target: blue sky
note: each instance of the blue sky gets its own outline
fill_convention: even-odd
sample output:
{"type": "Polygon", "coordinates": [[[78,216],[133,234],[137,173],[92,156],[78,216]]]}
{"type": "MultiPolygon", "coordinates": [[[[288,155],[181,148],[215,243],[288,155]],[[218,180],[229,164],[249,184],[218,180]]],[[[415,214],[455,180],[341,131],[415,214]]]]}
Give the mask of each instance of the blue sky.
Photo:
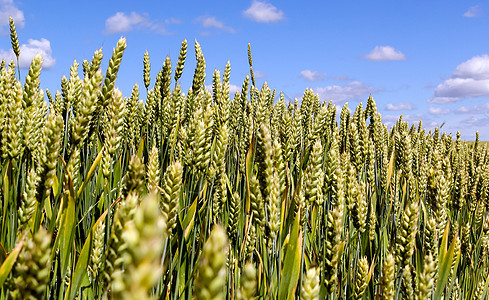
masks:
{"type": "MultiPolygon", "coordinates": [[[[259,86],[267,81],[269,86],[285,93],[287,99],[300,98],[306,88],[311,88],[324,100],[332,100],[341,107],[346,101],[354,108],[371,93],[376,101],[385,123],[393,124],[402,113],[411,124],[423,120],[424,127],[431,128],[445,123],[442,130],[454,134],[460,130],[464,139],[473,140],[478,129],[481,139],[489,140],[489,3],[480,1],[216,1],[32,1],[0,0],[0,57],[8,59],[12,57],[8,32],[8,16],[12,15],[16,23],[21,49],[22,76],[26,75],[29,62],[37,52],[43,53],[44,69],[41,76],[41,86],[53,92],[60,88],[61,77],[69,74],[69,68],[75,59],[80,63],[85,59],[91,60],[94,51],[103,46],[105,70],[113,48],[121,36],[126,37],[128,45],[124,54],[116,86],[128,97],[135,82],[142,88],[142,58],[146,50],[150,53],[152,82],[167,55],[176,64],[181,43],[186,38],[190,44],[182,82],[184,92],[190,87],[195,65],[193,45],[195,39],[201,44],[207,64],[206,84],[210,85],[213,69],[223,70],[227,60],[231,62],[231,82],[237,89],[248,73],[247,44],[251,42],[255,75],[259,86]]],[[[145,91],[141,90],[141,97],[145,98],[145,91]]]]}

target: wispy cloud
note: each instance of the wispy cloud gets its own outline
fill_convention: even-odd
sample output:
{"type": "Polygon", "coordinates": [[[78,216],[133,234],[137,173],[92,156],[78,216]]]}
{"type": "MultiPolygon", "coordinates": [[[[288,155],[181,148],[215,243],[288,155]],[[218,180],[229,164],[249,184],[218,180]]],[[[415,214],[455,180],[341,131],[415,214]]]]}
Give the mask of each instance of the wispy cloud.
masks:
{"type": "Polygon", "coordinates": [[[264,23],[276,22],[284,19],[284,13],[272,4],[262,1],[254,0],[249,8],[244,11],[243,14],[244,16],[257,22],[264,23]]]}
{"type": "Polygon", "coordinates": [[[473,106],[471,107],[467,107],[463,106],[457,109],[456,111],[457,113],[468,114],[487,114],[489,111],[489,103],[484,103],[486,104],[473,106]]]}
{"type": "MultiPolygon", "coordinates": [[[[44,38],[39,39],[41,40],[29,39],[27,44],[22,44],[20,48],[20,53],[19,62],[21,69],[28,69],[32,61],[36,54],[41,54],[43,58],[43,63],[42,67],[45,69],[49,69],[55,65],[56,59],[52,57],[52,52],[51,45],[50,41],[44,38]]],[[[6,50],[0,49],[0,59],[3,59],[8,62],[16,59],[15,55],[12,50],[6,50]]]]}
{"type": "Polygon", "coordinates": [[[459,124],[463,126],[460,127],[462,127],[473,129],[476,128],[489,126],[489,116],[482,117],[474,116],[469,116],[471,117],[462,120],[459,124]]]}
{"type": "Polygon", "coordinates": [[[338,76],[334,76],[333,79],[337,81],[349,81],[352,79],[348,76],[344,75],[340,75],[338,76]]]}
{"type": "Polygon", "coordinates": [[[405,60],[407,59],[405,55],[401,52],[397,50],[390,46],[376,46],[371,52],[363,56],[367,59],[373,61],[390,61],[405,60]]]}
{"type": "Polygon", "coordinates": [[[268,76],[265,73],[259,70],[253,70],[254,77],[257,78],[265,78],[268,76]]]}
{"type": "Polygon", "coordinates": [[[300,72],[299,77],[311,82],[320,81],[324,80],[326,78],[327,74],[322,72],[305,69],[300,72]]]}
{"type": "MultiPolygon", "coordinates": [[[[229,91],[231,98],[233,97],[235,93],[241,90],[241,87],[233,84],[230,84],[229,89],[229,91]]],[[[210,92],[212,92],[213,87],[212,84],[208,84],[210,85],[205,85],[206,90],[210,92]]]]}
{"type": "Polygon", "coordinates": [[[430,106],[428,111],[429,111],[430,114],[435,115],[447,114],[450,113],[450,109],[449,108],[445,108],[437,107],[430,106]]]}
{"type": "Polygon", "coordinates": [[[362,82],[357,81],[353,81],[344,85],[335,85],[323,87],[319,87],[314,89],[315,93],[319,94],[320,98],[327,101],[331,100],[335,103],[339,103],[351,100],[366,100],[367,95],[375,92],[375,89],[369,86],[362,82]]]}
{"type": "Polygon", "coordinates": [[[204,28],[215,28],[225,32],[234,33],[235,33],[235,31],[232,27],[226,26],[223,22],[216,19],[215,17],[211,16],[201,16],[196,19],[197,22],[201,23],[204,28]]]}
{"type": "Polygon", "coordinates": [[[476,6],[472,6],[462,15],[465,17],[470,18],[474,18],[480,16],[481,12],[481,9],[479,5],[474,5],[476,6]]]}
{"type": "Polygon", "coordinates": [[[168,34],[162,23],[150,20],[147,16],[132,12],[128,15],[122,12],[117,12],[116,14],[108,18],[105,22],[105,28],[104,33],[109,34],[128,32],[137,29],[145,29],[155,33],[162,34],[168,34]]]}
{"type": "Polygon", "coordinates": [[[166,24],[182,24],[182,21],[180,19],[172,18],[174,17],[167,19],[165,21],[166,24]]]}
{"type": "Polygon", "coordinates": [[[402,115],[402,120],[407,122],[411,124],[415,124],[419,123],[420,120],[422,120],[423,124],[429,124],[434,127],[436,123],[432,121],[429,117],[422,115],[424,114],[391,114],[393,115],[388,115],[382,116],[382,121],[385,125],[389,127],[394,125],[399,119],[401,115],[402,115]]]}
{"type": "Polygon", "coordinates": [[[390,121],[398,121],[401,115],[403,116],[403,121],[414,122],[418,122],[423,118],[423,114],[395,114],[393,115],[387,115],[382,117],[383,120],[390,121]]]}
{"type": "Polygon", "coordinates": [[[385,109],[388,111],[408,111],[413,110],[413,107],[411,103],[404,103],[390,104],[390,103],[386,105],[385,109]]]}
{"type": "Polygon", "coordinates": [[[237,92],[241,90],[241,87],[233,84],[230,84],[230,94],[231,96],[235,94],[237,92]]]}
{"type": "Polygon", "coordinates": [[[0,34],[5,35],[9,33],[9,18],[11,15],[17,27],[23,28],[25,24],[24,13],[14,4],[13,0],[0,0],[0,34]]]}
{"type": "Polygon", "coordinates": [[[428,102],[441,104],[448,103],[452,103],[460,100],[466,98],[482,97],[489,96],[489,55],[485,54],[480,56],[476,56],[457,66],[451,77],[436,87],[432,98],[428,99],[428,102]]]}

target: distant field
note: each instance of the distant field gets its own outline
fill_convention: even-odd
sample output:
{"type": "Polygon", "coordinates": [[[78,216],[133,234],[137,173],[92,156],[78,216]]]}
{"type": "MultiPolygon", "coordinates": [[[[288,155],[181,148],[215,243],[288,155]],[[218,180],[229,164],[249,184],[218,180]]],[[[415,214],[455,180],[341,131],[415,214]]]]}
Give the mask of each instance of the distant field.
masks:
{"type": "MultiPolygon", "coordinates": [[[[480,146],[481,145],[485,145],[489,146],[489,141],[479,141],[480,146]]],[[[476,142],[474,141],[467,141],[465,142],[469,145],[472,145],[476,142]]]]}

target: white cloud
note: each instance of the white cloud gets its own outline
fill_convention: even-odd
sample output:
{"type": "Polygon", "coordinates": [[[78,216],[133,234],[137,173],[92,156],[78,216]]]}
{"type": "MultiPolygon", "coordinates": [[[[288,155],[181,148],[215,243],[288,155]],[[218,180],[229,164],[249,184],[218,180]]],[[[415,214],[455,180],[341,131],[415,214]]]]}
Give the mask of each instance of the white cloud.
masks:
{"type": "Polygon", "coordinates": [[[479,130],[480,130],[480,127],[484,127],[489,126],[489,117],[482,117],[482,118],[474,116],[470,116],[470,117],[459,122],[461,123],[458,123],[462,125],[462,127],[473,129],[474,131],[479,130]]]}
{"type": "Polygon", "coordinates": [[[333,79],[337,81],[350,81],[351,79],[351,78],[345,75],[342,75],[338,76],[334,76],[333,79]]]}
{"type": "Polygon", "coordinates": [[[241,87],[233,84],[230,84],[230,93],[231,97],[237,92],[241,90],[241,87]]]}
{"type": "Polygon", "coordinates": [[[435,107],[430,106],[429,109],[429,113],[433,115],[435,115],[448,114],[450,111],[451,110],[447,108],[435,107]]]}
{"type": "Polygon", "coordinates": [[[405,60],[407,59],[405,55],[401,52],[397,50],[390,46],[376,46],[372,51],[364,56],[367,59],[373,61],[390,61],[405,60]]]}
{"type": "Polygon", "coordinates": [[[470,59],[469,60],[458,65],[452,75],[453,78],[472,78],[478,80],[489,79],[489,55],[485,54],[480,56],[476,56],[470,59]]]}
{"type": "Polygon", "coordinates": [[[204,28],[216,28],[226,32],[233,33],[235,33],[235,31],[232,27],[226,26],[223,22],[218,20],[214,17],[210,17],[202,16],[197,18],[197,22],[200,22],[204,28]]]}
{"type": "Polygon", "coordinates": [[[443,83],[438,85],[435,90],[434,97],[428,102],[437,103],[448,103],[455,102],[463,98],[481,97],[489,95],[489,80],[476,80],[472,78],[450,78],[443,83]]]}
{"type": "Polygon", "coordinates": [[[433,97],[427,100],[427,102],[431,103],[444,104],[457,102],[459,99],[460,98],[452,97],[445,97],[435,96],[437,97],[433,97]]]}
{"type": "Polygon", "coordinates": [[[16,6],[13,2],[13,0],[0,0],[0,34],[4,35],[9,33],[9,18],[11,15],[15,23],[16,29],[18,27],[23,28],[25,24],[24,13],[19,9],[16,6]]]}
{"type": "MultiPolygon", "coordinates": [[[[431,123],[429,118],[424,117],[423,114],[402,114],[402,118],[402,120],[407,122],[411,124],[417,124],[421,119],[423,122],[423,124],[429,124],[431,123]]],[[[397,114],[393,115],[388,115],[382,116],[382,120],[385,125],[389,127],[395,124],[399,119],[401,115],[401,114],[397,114]]]]}
{"type": "Polygon", "coordinates": [[[389,111],[408,111],[413,110],[413,105],[412,107],[411,103],[406,103],[390,104],[391,103],[387,104],[385,109],[389,111]]]}
{"type": "Polygon", "coordinates": [[[325,87],[321,87],[314,89],[315,93],[319,94],[321,98],[328,101],[331,100],[335,103],[343,102],[349,100],[365,100],[367,95],[373,93],[375,90],[371,87],[366,85],[362,82],[357,81],[353,81],[342,86],[338,85],[329,86],[325,87]]]}
{"type": "Polygon", "coordinates": [[[480,16],[481,10],[480,6],[478,5],[474,5],[476,6],[471,6],[463,15],[463,16],[468,18],[472,18],[480,16]]]}
{"type": "Polygon", "coordinates": [[[428,102],[444,104],[442,103],[452,103],[465,98],[484,97],[489,96],[489,55],[485,54],[480,56],[476,56],[458,65],[450,78],[446,80],[435,88],[434,95],[428,102]]]}
{"type": "Polygon", "coordinates": [[[165,22],[167,24],[182,24],[182,21],[180,19],[172,18],[168,18],[170,19],[166,19],[165,22]]]}
{"type": "Polygon", "coordinates": [[[137,24],[141,22],[143,18],[138,14],[134,12],[129,16],[121,12],[117,12],[115,15],[108,18],[105,23],[105,29],[107,33],[115,33],[131,31],[133,26],[133,25],[137,24]]]}
{"type": "Polygon", "coordinates": [[[326,76],[326,74],[318,71],[313,71],[306,69],[307,70],[302,70],[298,76],[308,81],[312,81],[311,82],[324,80],[326,76]]]}
{"type": "Polygon", "coordinates": [[[168,34],[164,27],[161,23],[151,21],[145,16],[143,16],[135,12],[131,12],[131,14],[127,15],[122,12],[117,12],[116,14],[108,18],[105,22],[105,33],[108,34],[121,33],[131,31],[135,29],[147,29],[153,32],[160,34],[168,34]]]}
{"type": "Polygon", "coordinates": [[[244,16],[257,22],[263,23],[276,22],[284,19],[284,15],[283,11],[279,10],[271,4],[266,2],[254,0],[249,8],[243,12],[244,16]]]}
{"type": "Polygon", "coordinates": [[[485,103],[485,104],[471,107],[467,107],[463,106],[457,109],[456,111],[457,113],[468,114],[487,114],[485,113],[489,112],[489,103],[485,103]]]}
{"type": "MultiPolygon", "coordinates": [[[[421,114],[402,114],[403,118],[403,121],[414,122],[419,122],[423,117],[423,115],[421,114]]],[[[383,120],[392,121],[396,121],[400,118],[401,114],[398,114],[394,115],[387,115],[382,117],[383,120]]]]}
{"type": "MultiPolygon", "coordinates": [[[[45,69],[49,69],[55,65],[56,59],[52,57],[52,51],[50,41],[42,37],[41,40],[29,39],[27,44],[22,44],[20,48],[20,54],[19,61],[21,69],[28,69],[34,57],[38,53],[42,55],[43,59],[43,63],[42,67],[45,69]]],[[[7,50],[0,49],[0,59],[4,59],[7,63],[12,60],[16,60],[15,55],[12,50],[5,51],[7,50]]]]}
{"type": "Polygon", "coordinates": [[[257,70],[253,70],[253,75],[254,73],[255,78],[266,78],[266,74],[261,71],[257,70]]]}
{"type": "MultiPolygon", "coordinates": [[[[230,84],[230,89],[229,87],[230,93],[229,91],[231,99],[232,98],[236,92],[240,91],[241,89],[241,87],[233,84],[230,84]]],[[[206,90],[212,93],[213,86],[211,84],[205,86],[206,90]]]]}

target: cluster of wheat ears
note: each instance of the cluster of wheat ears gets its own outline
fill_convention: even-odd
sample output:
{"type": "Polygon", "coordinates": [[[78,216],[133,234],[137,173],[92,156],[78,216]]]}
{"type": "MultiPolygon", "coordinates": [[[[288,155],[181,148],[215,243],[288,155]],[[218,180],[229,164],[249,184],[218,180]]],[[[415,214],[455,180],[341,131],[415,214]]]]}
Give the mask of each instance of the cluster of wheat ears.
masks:
{"type": "MultiPolygon", "coordinates": [[[[191,87],[185,95],[179,83],[187,54],[187,41],[183,42],[175,70],[167,57],[152,87],[148,52],[144,54],[143,76],[148,98],[140,99],[137,84],[126,98],[114,86],[126,43],[122,37],[115,46],[104,76],[101,71],[102,49],[95,51],[92,61],[83,60],[83,75],[78,75],[79,63],[73,62],[69,76],[61,79],[61,93],[40,90],[41,55],[34,58],[22,86],[15,62],[0,65],[0,299],[393,299],[481,299],[488,296],[489,206],[489,156],[482,142],[466,143],[438,130],[426,132],[421,123],[410,126],[400,118],[389,130],[383,123],[371,96],[364,107],[360,102],[352,115],[346,103],[337,119],[335,104],[322,102],[308,89],[301,99],[289,104],[265,83],[259,91],[255,84],[249,47],[250,76],[245,79],[241,90],[230,99],[230,63],[225,66],[223,77],[217,69],[212,76],[212,92],[205,90],[205,60],[199,44],[195,42],[196,66],[191,87]]],[[[20,53],[14,23],[10,18],[12,47],[17,59],[20,53]]]]}

